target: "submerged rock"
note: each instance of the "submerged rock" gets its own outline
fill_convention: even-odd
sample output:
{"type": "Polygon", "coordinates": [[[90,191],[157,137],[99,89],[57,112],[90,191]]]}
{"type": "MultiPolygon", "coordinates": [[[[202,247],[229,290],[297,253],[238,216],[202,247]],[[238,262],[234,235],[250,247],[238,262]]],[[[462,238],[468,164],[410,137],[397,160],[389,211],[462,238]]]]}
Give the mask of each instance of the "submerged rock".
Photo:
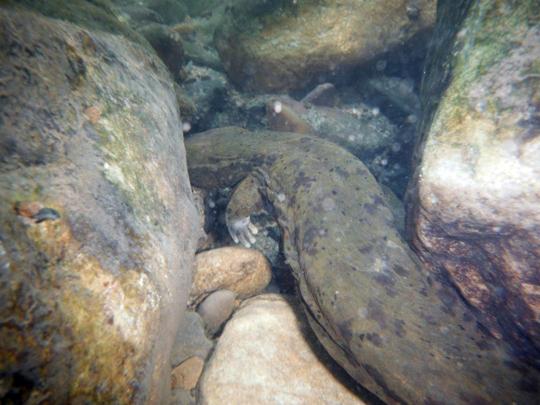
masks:
{"type": "Polygon", "coordinates": [[[341,372],[317,343],[308,339],[314,339],[304,318],[298,315],[300,308],[296,301],[289,301],[281,296],[272,294],[267,294],[247,300],[227,324],[201,380],[200,396],[202,405],[225,404],[318,404],[322,405],[332,403],[356,405],[365,403],[336,377],[341,372]]]}
{"type": "Polygon", "coordinates": [[[205,328],[209,336],[215,335],[221,328],[231,315],[235,306],[236,293],[225,289],[221,289],[212,293],[204,299],[198,307],[197,312],[201,317],[205,324],[205,328]]]}
{"type": "MultiPolygon", "coordinates": [[[[0,289],[0,402],[46,401],[52,403],[158,403],[170,394],[170,366],[168,362],[174,337],[186,305],[197,232],[197,214],[193,206],[182,141],[178,134],[180,122],[175,106],[175,94],[165,68],[150,48],[112,34],[89,29],[93,15],[80,8],[80,18],[86,18],[85,28],[18,9],[0,9],[0,58],[2,74],[0,81],[0,289]]],[[[64,12],[73,11],[79,1],[64,3],[64,12]]],[[[29,2],[46,8],[58,3],[52,2],[29,2]]]]}
{"type": "Polygon", "coordinates": [[[540,72],[540,2],[503,2],[484,0],[476,2],[461,1],[458,7],[451,1],[441,1],[440,18],[428,64],[429,69],[423,85],[423,102],[428,111],[422,123],[421,143],[418,147],[419,162],[409,200],[410,230],[412,240],[423,261],[431,271],[448,276],[469,304],[482,312],[484,325],[497,337],[511,343],[517,353],[530,362],[540,365],[540,72]]]}
{"type": "Polygon", "coordinates": [[[330,83],[324,83],[317,86],[304,97],[301,101],[303,103],[329,107],[337,107],[340,103],[338,93],[334,85],[330,83]]]}
{"type": "Polygon", "coordinates": [[[197,356],[194,356],[187,359],[179,365],[173,369],[172,374],[171,382],[171,386],[173,390],[178,388],[186,390],[190,390],[195,388],[201,375],[204,365],[204,360],[197,356]]]}
{"type": "Polygon", "coordinates": [[[213,292],[221,289],[225,289],[236,293],[240,299],[249,297],[263,290],[271,280],[271,270],[268,261],[259,251],[240,247],[222,247],[197,254],[195,258],[195,267],[192,287],[190,295],[190,305],[196,305],[213,292]]]}
{"type": "Polygon", "coordinates": [[[209,121],[211,117],[227,108],[226,104],[230,103],[229,99],[231,90],[229,82],[224,74],[213,69],[188,63],[182,70],[182,88],[185,94],[195,106],[195,110],[189,118],[191,126],[195,126],[201,123],[203,124],[209,121]]]}
{"type": "Polygon", "coordinates": [[[381,54],[401,45],[416,34],[431,27],[435,20],[435,0],[420,0],[412,2],[408,0],[373,1],[349,0],[322,2],[313,0],[293,2],[276,1],[272,2],[237,0],[228,8],[228,18],[222,27],[216,32],[215,41],[226,71],[233,82],[241,88],[257,92],[284,91],[304,88],[307,84],[316,82],[325,75],[329,76],[371,60],[381,54]],[[411,3],[414,3],[415,12],[410,14],[411,3]]]}
{"type": "Polygon", "coordinates": [[[186,314],[179,327],[171,355],[171,366],[174,368],[190,357],[195,356],[206,359],[213,346],[212,341],[207,338],[204,331],[204,325],[202,319],[196,312],[190,311],[186,311],[186,314]]]}
{"type": "Polygon", "coordinates": [[[167,67],[174,78],[178,77],[184,61],[184,54],[182,42],[175,38],[169,31],[168,27],[161,24],[153,23],[144,26],[138,29],[138,33],[142,34],[151,45],[167,67]]]}

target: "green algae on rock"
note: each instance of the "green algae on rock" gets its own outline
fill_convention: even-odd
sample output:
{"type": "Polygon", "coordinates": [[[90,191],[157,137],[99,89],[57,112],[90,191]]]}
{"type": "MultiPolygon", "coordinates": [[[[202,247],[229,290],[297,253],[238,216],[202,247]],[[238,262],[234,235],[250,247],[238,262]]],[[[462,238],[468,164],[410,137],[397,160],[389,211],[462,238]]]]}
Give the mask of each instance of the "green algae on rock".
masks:
{"type": "Polygon", "coordinates": [[[231,126],[194,135],[186,140],[189,173],[194,186],[208,189],[235,185],[251,172],[259,180],[258,189],[263,199],[269,203],[282,231],[284,252],[296,278],[301,299],[311,326],[326,349],[358,382],[388,403],[447,403],[451,404],[532,402],[538,389],[538,372],[514,359],[509,347],[493,338],[476,322],[474,314],[452,287],[423,271],[395,228],[393,216],[376,181],[363,164],[351,154],[334,144],[305,135],[270,132],[251,132],[231,126]]]}
{"type": "Polygon", "coordinates": [[[142,37],[123,23],[117,19],[110,0],[71,0],[67,2],[62,0],[49,0],[45,1],[35,0],[4,0],[1,5],[4,6],[21,6],[33,10],[51,18],[59,19],[70,22],[90,30],[97,30],[122,35],[131,40],[142,44],[147,45],[142,37]]]}
{"type": "Polygon", "coordinates": [[[410,214],[409,229],[411,238],[424,263],[434,272],[444,273],[457,287],[467,302],[481,311],[484,326],[501,339],[508,341],[525,360],[540,366],[540,114],[540,3],[536,1],[507,2],[493,0],[473,1],[440,1],[438,22],[422,88],[422,102],[426,111],[421,127],[420,142],[417,148],[419,162],[409,196],[410,214]]]}
{"type": "Polygon", "coordinates": [[[60,403],[157,403],[170,394],[170,350],[187,298],[195,247],[197,215],[192,202],[173,86],[163,65],[149,47],[112,35],[12,7],[0,10],[0,62],[2,66],[0,122],[0,267],[0,372],[2,400],[60,403]]]}
{"type": "Polygon", "coordinates": [[[420,0],[412,2],[405,0],[374,1],[350,0],[329,1],[309,0],[294,2],[273,2],[236,0],[232,2],[226,21],[221,28],[216,31],[215,42],[226,70],[231,80],[241,88],[255,92],[296,90],[316,81],[321,75],[337,73],[367,62],[412,38],[416,34],[431,27],[435,20],[435,0],[420,0]],[[417,14],[411,16],[409,3],[414,3],[417,14]]]}

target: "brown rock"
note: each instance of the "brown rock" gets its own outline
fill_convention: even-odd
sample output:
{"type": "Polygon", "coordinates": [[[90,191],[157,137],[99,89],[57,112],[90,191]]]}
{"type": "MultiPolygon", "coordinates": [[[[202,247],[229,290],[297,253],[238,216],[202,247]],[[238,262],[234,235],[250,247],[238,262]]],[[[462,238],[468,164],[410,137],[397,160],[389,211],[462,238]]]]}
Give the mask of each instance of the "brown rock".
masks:
{"type": "Polygon", "coordinates": [[[99,120],[101,116],[102,112],[102,110],[100,106],[90,106],[84,110],[84,113],[87,118],[92,124],[96,124],[99,120]]]}
{"type": "Polygon", "coordinates": [[[432,0],[419,0],[414,2],[416,13],[410,13],[410,0],[381,0],[377,1],[345,0],[329,2],[304,1],[290,2],[286,5],[278,2],[262,7],[259,2],[236,0],[229,9],[228,22],[216,32],[215,41],[226,71],[234,83],[243,88],[258,92],[285,92],[292,89],[300,89],[322,76],[336,73],[371,60],[394,47],[399,46],[419,32],[432,26],[435,21],[436,2],[432,0]]]}
{"type": "Polygon", "coordinates": [[[27,218],[32,218],[37,215],[40,210],[44,207],[42,203],[35,201],[23,201],[15,203],[15,209],[18,215],[27,218]]]}
{"type": "Polygon", "coordinates": [[[200,376],[204,367],[204,362],[201,358],[194,356],[189,358],[182,363],[180,365],[173,369],[171,379],[171,388],[174,389],[179,388],[187,390],[190,390],[196,387],[200,376]]]}
{"type": "Polygon", "coordinates": [[[225,247],[196,254],[195,267],[192,288],[190,295],[190,305],[196,305],[212,292],[221,289],[226,289],[234,292],[242,299],[256,294],[264,289],[271,280],[271,269],[267,260],[259,251],[240,247],[225,247]]]}
{"type": "Polygon", "coordinates": [[[335,107],[339,105],[339,97],[336,89],[334,85],[330,83],[324,83],[317,86],[304,97],[301,101],[303,103],[307,103],[315,105],[330,107],[335,107]]]}
{"type": "Polygon", "coordinates": [[[266,105],[266,115],[269,129],[282,132],[291,132],[305,134],[314,133],[313,128],[289,105],[278,99],[274,100],[270,100],[266,105]]]}
{"type": "Polygon", "coordinates": [[[296,302],[287,300],[280,295],[266,294],[247,300],[227,324],[201,380],[200,390],[201,400],[204,405],[225,404],[307,404],[320,405],[333,403],[347,405],[359,405],[365,403],[335,376],[341,372],[329,361],[328,355],[313,341],[306,340],[314,338],[303,318],[298,316],[300,308],[296,302]]]}
{"type": "Polygon", "coordinates": [[[449,2],[440,8],[441,18],[428,64],[431,68],[424,81],[422,96],[428,112],[422,126],[422,141],[418,148],[421,157],[409,198],[409,229],[414,245],[428,268],[449,277],[465,299],[483,314],[483,323],[495,336],[509,341],[526,360],[540,365],[540,131],[538,109],[540,101],[540,25],[537,18],[532,25],[525,16],[540,15],[540,3],[519,2],[508,4],[490,0],[475,2],[462,21],[455,12],[460,6],[449,2]]]}

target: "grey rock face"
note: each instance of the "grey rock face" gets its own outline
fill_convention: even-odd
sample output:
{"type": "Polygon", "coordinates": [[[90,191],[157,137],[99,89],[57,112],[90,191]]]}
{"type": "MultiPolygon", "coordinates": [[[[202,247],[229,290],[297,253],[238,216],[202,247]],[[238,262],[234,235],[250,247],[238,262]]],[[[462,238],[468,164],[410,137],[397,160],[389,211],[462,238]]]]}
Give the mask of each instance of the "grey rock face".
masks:
{"type": "Polygon", "coordinates": [[[185,316],[181,323],[177,333],[171,356],[171,366],[174,368],[190,357],[195,356],[205,359],[212,348],[213,344],[206,336],[204,330],[204,325],[200,315],[192,311],[186,311],[185,316]]]}

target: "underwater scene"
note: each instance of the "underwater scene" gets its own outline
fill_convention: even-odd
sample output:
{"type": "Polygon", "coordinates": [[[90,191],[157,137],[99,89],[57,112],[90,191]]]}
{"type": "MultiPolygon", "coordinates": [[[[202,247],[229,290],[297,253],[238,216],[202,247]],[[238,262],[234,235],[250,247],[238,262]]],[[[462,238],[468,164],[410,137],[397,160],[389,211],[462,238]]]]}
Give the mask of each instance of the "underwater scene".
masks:
{"type": "Polygon", "coordinates": [[[540,404],[540,0],[0,0],[0,404],[340,405],[540,404]]]}

